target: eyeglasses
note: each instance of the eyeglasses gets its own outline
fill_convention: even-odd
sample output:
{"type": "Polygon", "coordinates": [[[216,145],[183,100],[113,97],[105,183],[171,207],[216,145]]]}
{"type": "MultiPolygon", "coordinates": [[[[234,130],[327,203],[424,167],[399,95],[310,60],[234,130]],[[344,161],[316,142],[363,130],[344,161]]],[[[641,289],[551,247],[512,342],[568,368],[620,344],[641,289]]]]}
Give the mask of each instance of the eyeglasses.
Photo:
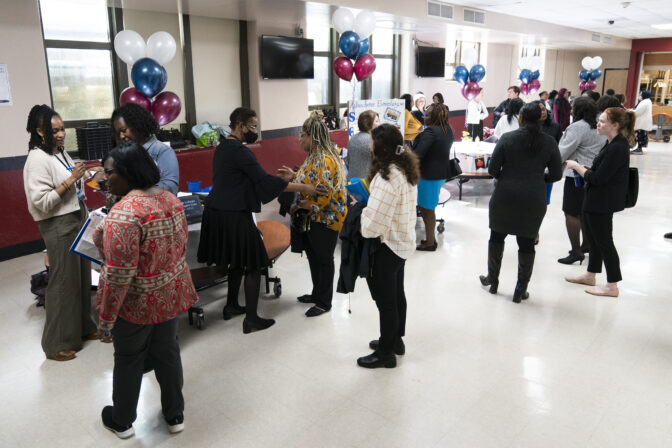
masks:
{"type": "Polygon", "coordinates": [[[105,169],[103,170],[105,175],[108,176],[109,176],[115,173],[115,170],[113,169],[105,169]]]}

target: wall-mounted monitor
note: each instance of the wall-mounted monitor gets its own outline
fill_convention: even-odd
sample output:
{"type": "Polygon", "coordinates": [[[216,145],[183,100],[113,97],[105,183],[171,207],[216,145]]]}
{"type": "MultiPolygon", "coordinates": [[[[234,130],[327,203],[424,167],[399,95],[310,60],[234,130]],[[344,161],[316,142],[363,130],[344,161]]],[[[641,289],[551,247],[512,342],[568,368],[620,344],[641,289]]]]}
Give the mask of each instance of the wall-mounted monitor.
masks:
{"type": "Polygon", "coordinates": [[[289,37],[262,35],[261,40],[261,76],[265,79],[310,79],[314,78],[314,43],[312,39],[308,39],[289,37]]]}
{"type": "Polygon", "coordinates": [[[419,77],[445,77],[445,48],[430,47],[418,46],[416,50],[416,75],[419,77]]]}

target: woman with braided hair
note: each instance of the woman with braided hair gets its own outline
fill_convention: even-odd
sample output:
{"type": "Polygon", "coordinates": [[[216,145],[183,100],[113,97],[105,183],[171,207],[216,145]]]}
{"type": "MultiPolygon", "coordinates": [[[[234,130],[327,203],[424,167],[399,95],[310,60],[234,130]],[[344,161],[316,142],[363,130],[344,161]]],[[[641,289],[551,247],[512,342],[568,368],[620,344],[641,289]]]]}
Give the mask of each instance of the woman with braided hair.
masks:
{"type": "Polygon", "coordinates": [[[288,181],[292,179],[296,182],[322,188],[326,193],[325,197],[312,194],[301,194],[298,201],[290,210],[293,214],[300,210],[308,210],[310,219],[310,229],[303,234],[303,244],[309,263],[313,287],[311,293],[298,297],[299,302],[315,304],[305,312],[307,317],[320,316],[331,309],[333,293],[333,281],[335,270],[334,253],[339,233],[343,225],[347,211],[345,190],[346,176],[344,165],[340,158],[338,149],[330,139],[326,125],[322,121],[322,113],[314,110],[303,124],[300,136],[301,146],[309,155],[296,173],[286,166],[279,170],[279,175],[288,181]]]}
{"type": "Polygon", "coordinates": [[[417,201],[425,226],[426,237],[416,249],[420,251],[435,251],[438,246],[434,235],[436,223],[435,209],[438,203],[441,189],[448,177],[448,173],[451,147],[454,140],[453,132],[449,124],[449,109],[443,105],[431,105],[426,120],[429,127],[417,137],[413,144],[413,151],[420,160],[420,167],[421,179],[418,185],[418,196],[417,201]]]}

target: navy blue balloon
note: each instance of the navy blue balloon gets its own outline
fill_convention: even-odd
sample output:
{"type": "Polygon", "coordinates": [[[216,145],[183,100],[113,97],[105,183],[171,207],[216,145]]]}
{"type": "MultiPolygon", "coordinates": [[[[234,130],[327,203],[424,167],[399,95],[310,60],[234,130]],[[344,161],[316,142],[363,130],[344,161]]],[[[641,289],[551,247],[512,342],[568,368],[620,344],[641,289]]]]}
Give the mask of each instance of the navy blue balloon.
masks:
{"type": "Polygon", "coordinates": [[[590,78],[590,73],[589,71],[584,69],[585,70],[581,70],[579,74],[579,77],[581,81],[588,81],[590,78]]]}
{"type": "Polygon", "coordinates": [[[532,80],[531,76],[532,72],[528,69],[522,69],[519,75],[519,79],[522,83],[527,84],[532,80]]]}
{"type": "Polygon", "coordinates": [[[455,67],[453,76],[457,82],[463,85],[466,84],[467,81],[469,77],[469,72],[468,70],[465,66],[461,65],[456,67],[455,67]]]}
{"type": "Polygon", "coordinates": [[[534,70],[536,71],[532,71],[530,77],[531,80],[536,80],[540,77],[540,73],[539,70],[534,70]]]}
{"type": "Polygon", "coordinates": [[[360,41],[360,48],[357,57],[357,59],[361,56],[369,52],[370,48],[370,43],[368,38],[360,41]]]}
{"type": "Polygon", "coordinates": [[[161,92],[165,87],[167,83],[167,74],[165,69],[157,62],[150,58],[142,58],[135,62],[131,71],[131,78],[135,88],[142,92],[146,97],[151,98],[161,92]]]}
{"type": "Polygon", "coordinates": [[[486,73],[485,67],[483,65],[477,64],[472,67],[469,73],[469,78],[471,82],[480,82],[484,77],[486,73]]]}
{"type": "Polygon", "coordinates": [[[598,68],[599,69],[595,69],[590,72],[590,79],[594,81],[600,78],[602,74],[602,71],[598,68]]]}
{"type": "Polygon", "coordinates": [[[339,47],[346,56],[351,59],[357,59],[360,49],[360,40],[358,35],[353,31],[345,31],[341,36],[339,40],[339,47]]]}

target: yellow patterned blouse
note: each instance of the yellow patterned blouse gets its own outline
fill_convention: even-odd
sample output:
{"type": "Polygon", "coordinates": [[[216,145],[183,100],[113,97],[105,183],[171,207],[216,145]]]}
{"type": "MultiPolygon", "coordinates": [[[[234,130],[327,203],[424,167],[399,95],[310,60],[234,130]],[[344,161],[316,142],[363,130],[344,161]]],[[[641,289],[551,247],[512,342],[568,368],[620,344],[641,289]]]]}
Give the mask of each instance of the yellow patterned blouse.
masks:
{"type": "Polygon", "coordinates": [[[328,196],[306,195],[301,193],[300,200],[307,199],[311,208],[311,221],[322,223],[332,230],[340,231],[343,225],[347,211],[346,200],[346,191],[344,187],[338,190],[337,186],[339,182],[339,172],[336,164],[343,164],[342,159],[336,159],[332,156],[320,153],[310,154],[297,174],[295,182],[307,184],[324,185],[328,191],[328,196]]]}

